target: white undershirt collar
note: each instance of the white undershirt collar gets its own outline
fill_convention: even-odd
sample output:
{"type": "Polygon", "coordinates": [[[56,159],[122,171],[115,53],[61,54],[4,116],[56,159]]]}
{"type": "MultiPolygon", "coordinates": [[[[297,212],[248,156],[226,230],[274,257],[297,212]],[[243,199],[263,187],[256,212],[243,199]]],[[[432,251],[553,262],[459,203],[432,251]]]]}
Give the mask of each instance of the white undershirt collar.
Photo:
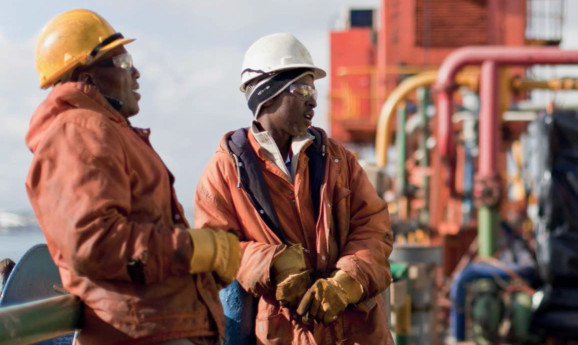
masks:
{"type": "Polygon", "coordinates": [[[291,159],[291,171],[288,170],[285,163],[289,158],[290,154],[288,157],[282,157],[280,151],[270,133],[265,130],[261,131],[254,120],[250,129],[257,142],[264,151],[267,157],[279,167],[279,169],[287,175],[291,182],[293,182],[293,178],[297,169],[297,164],[299,155],[302,149],[308,142],[313,140],[314,136],[307,132],[305,135],[293,137],[291,145],[291,151],[293,155],[291,159]]]}

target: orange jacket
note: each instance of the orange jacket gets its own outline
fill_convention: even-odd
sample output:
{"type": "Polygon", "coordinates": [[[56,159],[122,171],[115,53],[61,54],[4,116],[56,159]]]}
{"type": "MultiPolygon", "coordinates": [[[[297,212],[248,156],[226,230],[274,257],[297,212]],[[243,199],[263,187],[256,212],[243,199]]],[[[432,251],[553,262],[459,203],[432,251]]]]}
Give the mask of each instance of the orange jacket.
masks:
{"type": "Polygon", "coordinates": [[[81,344],[152,343],[180,338],[224,335],[224,318],[214,279],[208,274],[188,275],[193,243],[185,230],[188,226],[174,192],[172,176],[149,142],[149,130],[133,128],[106,100],[94,87],[72,82],[55,86],[33,115],[26,138],[27,144],[34,155],[26,182],[28,195],[46,239],[49,250],[60,272],[65,289],[81,298],[85,304],[85,323],[78,339],[81,344]]]}
{"type": "Polygon", "coordinates": [[[322,133],[326,151],[326,173],[320,196],[319,218],[315,221],[309,183],[308,158],[305,152],[307,145],[301,151],[293,184],[272,161],[268,160],[249,130],[249,141],[263,172],[281,227],[290,241],[302,243],[310,254],[306,256],[307,265],[318,275],[326,276],[336,269],[342,269],[363,286],[364,294],[358,306],[348,308],[337,321],[326,327],[319,325],[304,325],[294,311],[280,306],[275,299],[270,274],[272,258],[286,247],[261,218],[242,188],[238,188],[238,168],[227,145],[227,139],[233,132],[226,134],[199,181],[195,197],[195,226],[238,230],[242,237],[243,256],[237,279],[244,289],[260,297],[256,322],[256,334],[259,344],[392,344],[383,301],[379,294],[390,285],[391,275],[387,259],[392,249],[392,237],[386,203],[380,199],[354,156],[342,146],[327,137],[321,129],[316,129],[322,133]]]}

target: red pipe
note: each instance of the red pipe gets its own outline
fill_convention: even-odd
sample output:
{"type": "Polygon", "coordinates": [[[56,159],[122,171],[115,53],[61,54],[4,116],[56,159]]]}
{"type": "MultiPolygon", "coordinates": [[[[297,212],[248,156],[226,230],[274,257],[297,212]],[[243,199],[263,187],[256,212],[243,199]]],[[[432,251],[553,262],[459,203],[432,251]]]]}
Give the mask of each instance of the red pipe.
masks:
{"type": "MultiPolygon", "coordinates": [[[[549,47],[518,47],[485,46],[481,47],[464,47],[456,50],[446,58],[440,67],[434,88],[438,91],[437,96],[438,121],[437,128],[438,149],[443,161],[447,162],[455,161],[455,150],[453,143],[453,137],[451,121],[452,109],[452,96],[455,86],[454,80],[457,73],[466,65],[482,64],[487,61],[491,61],[494,67],[487,66],[488,73],[496,74],[490,71],[501,65],[530,65],[539,64],[546,65],[569,64],[578,64],[578,51],[570,51],[549,47]]],[[[495,89],[485,91],[492,100],[484,97],[481,98],[482,104],[489,102],[494,105],[482,105],[489,110],[480,115],[480,127],[484,121],[494,121],[489,119],[496,117],[495,121],[497,122],[497,94],[495,90],[497,86],[497,76],[494,76],[495,82],[485,81],[486,87],[495,89]]],[[[491,163],[486,172],[492,175],[497,173],[495,164],[491,163]]],[[[481,139],[480,146],[489,144],[488,139],[481,139]]],[[[488,129],[493,128],[494,124],[487,122],[488,129]]],[[[455,181],[448,181],[452,187],[455,181]]],[[[483,159],[494,160],[491,156],[483,159]]],[[[493,129],[494,135],[497,135],[497,130],[493,129]]],[[[482,76],[482,80],[487,77],[482,76]]]]}
{"type": "Polygon", "coordinates": [[[497,171],[497,160],[499,124],[498,116],[494,115],[498,113],[498,73],[497,62],[490,60],[482,62],[481,72],[480,89],[480,98],[482,101],[480,109],[479,137],[480,145],[479,167],[478,169],[480,177],[489,177],[497,171]]]}

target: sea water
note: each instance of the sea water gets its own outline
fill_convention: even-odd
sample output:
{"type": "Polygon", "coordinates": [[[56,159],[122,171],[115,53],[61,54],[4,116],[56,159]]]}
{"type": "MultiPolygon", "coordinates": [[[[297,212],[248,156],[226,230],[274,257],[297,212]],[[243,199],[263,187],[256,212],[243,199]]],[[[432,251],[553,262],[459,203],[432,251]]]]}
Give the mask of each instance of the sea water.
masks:
{"type": "Polygon", "coordinates": [[[46,243],[46,241],[40,229],[34,225],[30,227],[23,227],[4,229],[0,229],[0,260],[7,258],[17,262],[27,250],[37,244],[46,243]]]}

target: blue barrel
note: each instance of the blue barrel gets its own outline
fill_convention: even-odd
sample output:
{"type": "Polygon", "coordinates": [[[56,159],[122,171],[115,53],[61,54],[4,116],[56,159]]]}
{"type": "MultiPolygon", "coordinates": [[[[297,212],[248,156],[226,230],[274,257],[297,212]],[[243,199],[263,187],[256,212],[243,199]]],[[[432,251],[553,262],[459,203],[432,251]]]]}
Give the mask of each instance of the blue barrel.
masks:
{"type": "Polygon", "coordinates": [[[226,336],[224,344],[229,345],[239,344],[242,345],[254,345],[256,341],[254,330],[258,299],[246,292],[235,279],[229,286],[219,291],[219,297],[223,307],[226,320],[226,336]]]}
{"type": "MultiPolygon", "coordinates": [[[[2,292],[0,300],[0,308],[4,307],[13,306],[42,299],[51,297],[62,296],[62,293],[55,290],[54,285],[62,287],[61,280],[58,269],[54,263],[45,244],[39,244],[30,248],[17,263],[11,273],[2,292]]],[[[73,344],[74,340],[74,333],[37,343],[37,345],[66,345],[73,344]]]]}

